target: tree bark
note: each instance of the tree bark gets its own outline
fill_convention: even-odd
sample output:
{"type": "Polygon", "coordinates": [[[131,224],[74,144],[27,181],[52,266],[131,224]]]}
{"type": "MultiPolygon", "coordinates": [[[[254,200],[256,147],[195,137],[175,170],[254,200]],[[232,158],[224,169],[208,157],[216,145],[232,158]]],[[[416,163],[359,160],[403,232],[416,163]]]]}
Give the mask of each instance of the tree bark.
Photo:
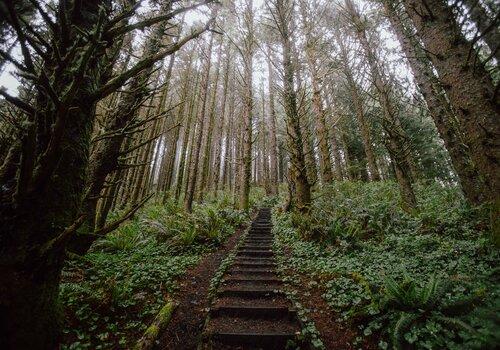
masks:
{"type": "Polygon", "coordinates": [[[270,148],[269,152],[270,160],[270,186],[271,194],[274,195],[278,194],[278,165],[277,142],[276,117],[275,102],[275,98],[274,94],[275,90],[274,73],[274,68],[271,61],[273,56],[272,55],[271,47],[267,44],[267,56],[268,78],[268,87],[269,109],[268,123],[270,132],[270,148]]]}
{"type": "Polygon", "coordinates": [[[289,26],[288,19],[291,10],[291,5],[289,0],[276,0],[276,13],[278,30],[279,30],[283,53],[282,60],[282,64],[284,72],[283,87],[283,99],[286,118],[287,140],[287,144],[290,157],[290,166],[291,176],[296,192],[296,205],[298,210],[304,212],[308,212],[311,202],[311,190],[306,171],[306,164],[303,146],[304,147],[300,119],[298,112],[296,94],[294,80],[295,73],[292,61],[292,45],[290,35],[291,34],[289,26]]]}
{"type": "Polygon", "coordinates": [[[390,21],[407,59],[418,87],[425,101],[439,133],[444,142],[449,154],[454,168],[457,173],[463,191],[466,197],[471,204],[479,204],[484,201],[486,192],[482,184],[476,168],[472,161],[469,150],[464,143],[464,137],[458,127],[458,122],[454,113],[437,78],[434,74],[432,67],[426,54],[419,46],[420,44],[415,40],[415,36],[403,22],[400,15],[394,5],[385,0],[384,5],[386,13],[390,21]]]}
{"type": "Polygon", "coordinates": [[[207,97],[208,93],[209,76],[211,65],[211,60],[214,38],[215,33],[211,33],[211,35],[206,52],[206,63],[202,70],[204,70],[201,84],[200,101],[201,104],[197,119],[197,128],[193,146],[193,155],[188,179],[187,180],[187,189],[184,201],[184,206],[187,211],[191,213],[198,175],[199,160],[202,143],[204,132],[204,128],[206,116],[207,97]]]}
{"type": "Polygon", "coordinates": [[[418,34],[425,46],[426,51],[430,53],[430,58],[439,75],[439,79],[443,85],[463,130],[467,136],[467,141],[473,161],[484,180],[487,190],[487,197],[499,207],[500,195],[500,126],[499,119],[500,109],[499,104],[500,96],[495,89],[491,77],[484,67],[480,62],[474,64],[470,58],[470,44],[464,37],[454,18],[453,13],[444,0],[408,0],[404,0],[405,7],[417,30],[418,34]]]}

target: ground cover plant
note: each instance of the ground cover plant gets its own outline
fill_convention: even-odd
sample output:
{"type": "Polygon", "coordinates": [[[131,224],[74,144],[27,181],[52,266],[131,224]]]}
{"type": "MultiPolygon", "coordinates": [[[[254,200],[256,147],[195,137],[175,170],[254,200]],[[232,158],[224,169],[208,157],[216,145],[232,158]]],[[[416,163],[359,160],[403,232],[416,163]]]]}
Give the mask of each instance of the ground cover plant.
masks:
{"type": "Polygon", "coordinates": [[[308,216],[275,211],[275,229],[278,245],[287,249],[289,256],[283,260],[289,268],[306,274],[319,283],[324,298],[340,322],[349,323],[360,329],[357,341],[360,345],[363,337],[372,337],[382,349],[395,348],[438,349],[443,348],[456,349],[493,348],[499,345],[500,338],[499,327],[500,286],[498,265],[499,253],[492,243],[488,227],[487,208],[472,208],[466,205],[458,191],[435,184],[422,184],[418,186],[418,210],[410,215],[399,208],[396,185],[391,182],[366,183],[354,182],[342,182],[327,187],[317,194],[308,216]]]}
{"type": "MultiPolygon", "coordinates": [[[[258,204],[266,205],[264,234],[268,235],[268,208],[276,207],[277,245],[285,273],[302,274],[294,283],[319,286],[297,295],[302,317],[316,323],[316,330],[329,329],[321,340],[311,326],[304,332],[327,348],[352,347],[475,348],[498,346],[498,306],[498,248],[500,244],[500,4],[490,0],[0,0],[0,349],[50,350],[62,348],[129,348],[156,314],[170,314],[164,303],[178,292],[179,308],[191,318],[173,318],[171,331],[175,333],[191,326],[195,333],[206,311],[189,306],[205,303],[209,279],[239,237],[230,233],[258,204]],[[317,302],[338,323],[326,322],[312,304],[317,302]],[[187,279],[199,281],[197,289],[185,288],[187,279]]],[[[240,253],[244,256],[273,255],[266,246],[240,253]]],[[[269,332],[274,324],[265,329],[256,321],[252,330],[269,332]]],[[[163,334],[160,347],[167,348],[173,343],[163,334]]],[[[258,320],[262,318],[259,310],[246,311],[258,320]]]]}
{"type": "Polygon", "coordinates": [[[218,199],[209,200],[204,204],[196,205],[191,213],[187,213],[175,200],[170,200],[165,203],[154,202],[145,206],[135,217],[116,230],[94,244],[90,252],[82,257],[71,259],[63,271],[63,281],[59,296],[61,311],[64,317],[63,335],[63,349],[92,349],[131,348],[161,308],[176,292],[178,278],[184,274],[188,268],[196,264],[204,255],[218,247],[234,232],[235,228],[246,222],[248,215],[233,208],[223,195],[218,199]]]}

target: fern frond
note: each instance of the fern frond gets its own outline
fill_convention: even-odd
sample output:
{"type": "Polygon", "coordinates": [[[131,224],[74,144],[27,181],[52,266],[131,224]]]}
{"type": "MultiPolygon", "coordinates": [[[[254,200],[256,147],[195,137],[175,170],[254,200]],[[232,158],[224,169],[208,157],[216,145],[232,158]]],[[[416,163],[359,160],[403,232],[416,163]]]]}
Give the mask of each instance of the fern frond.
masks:
{"type": "Polygon", "coordinates": [[[443,297],[450,289],[450,282],[446,280],[441,279],[437,285],[435,290],[428,300],[426,307],[429,310],[436,308],[440,303],[444,301],[443,297]]]}
{"type": "Polygon", "coordinates": [[[389,277],[388,277],[384,279],[384,280],[386,296],[388,297],[390,303],[394,303],[398,305],[403,305],[402,301],[406,299],[405,293],[403,289],[401,287],[393,278],[389,277]]]}
{"type": "Polygon", "coordinates": [[[433,274],[430,278],[428,282],[421,288],[421,292],[419,298],[423,308],[428,309],[429,309],[431,305],[435,305],[436,302],[435,297],[436,293],[437,295],[437,290],[439,289],[440,283],[439,279],[433,274]]]}
{"type": "Polygon", "coordinates": [[[398,320],[395,324],[391,334],[393,349],[398,350],[403,349],[404,337],[405,332],[410,328],[412,324],[419,316],[416,314],[402,312],[398,320]]]}
{"type": "Polygon", "coordinates": [[[444,316],[435,316],[435,318],[450,327],[456,330],[464,330],[470,333],[475,334],[477,333],[477,331],[466,323],[457,318],[444,316]]]}

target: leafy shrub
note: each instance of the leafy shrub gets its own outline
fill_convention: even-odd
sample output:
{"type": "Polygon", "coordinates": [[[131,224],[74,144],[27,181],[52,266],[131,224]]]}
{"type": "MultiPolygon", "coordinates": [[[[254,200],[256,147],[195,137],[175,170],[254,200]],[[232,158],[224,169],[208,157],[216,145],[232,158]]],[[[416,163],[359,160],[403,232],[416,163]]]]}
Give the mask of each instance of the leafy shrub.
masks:
{"type": "Polygon", "coordinates": [[[389,334],[393,349],[403,349],[412,344],[425,348],[427,340],[437,334],[429,334],[430,330],[442,332],[441,338],[432,345],[447,346],[446,337],[469,339],[477,334],[476,330],[458,317],[468,314],[482,302],[482,296],[480,292],[451,301],[444,295],[452,292],[451,284],[432,275],[426,283],[420,283],[406,276],[400,283],[389,277],[384,280],[384,286],[381,293],[379,309],[382,315],[375,318],[365,329],[365,333],[371,333],[371,329],[382,329],[389,334]],[[456,335],[447,327],[457,331],[456,335]]]}
{"type": "Polygon", "coordinates": [[[123,225],[117,230],[108,234],[102,239],[97,241],[93,246],[93,250],[111,251],[130,250],[134,248],[139,245],[143,244],[147,242],[147,238],[141,233],[141,226],[137,220],[133,220],[128,222],[123,225]]]}
{"type": "MultiPolygon", "coordinates": [[[[97,241],[92,248],[91,252],[79,259],[69,261],[63,272],[59,298],[65,319],[63,349],[97,349],[130,348],[165,302],[166,298],[177,289],[176,280],[191,266],[199,261],[201,257],[216,245],[221,243],[240,225],[248,219],[247,214],[231,209],[231,202],[223,198],[215,197],[210,201],[200,205],[196,205],[192,213],[187,213],[180,204],[169,198],[165,203],[151,203],[140,210],[134,218],[126,222],[117,230],[97,241]]],[[[111,218],[119,214],[112,213],[111,218]]]]}
{"type": "Polygon", "coordinates": [[[304,238],[337,244],[354,243],[357,239],[389,234],[405,234],[419,230],[423,233],[456,236],[484,231],[488,227],[487,208],[471,208],[466,203],[458,188],[444,187],[436,183],[426,184],[417,184],[416,189],[419,205],[419,209],[412,217],[403,211],[399,203],[399,191],[396,184],[391,181],[382,181],[370,183],[344,181],[329,184],[316,195],[317,199],[313,201],[310,216],[306,218],[302,216],[293,221],[304,238]]]}
{"type": "Polygon", "coordinates": [[[349,321],[360,327],[363,336],[375,337],[381,348],[401,344],[404,348],[427,349],[465,349],[496,348],[500,343],[499,327],[500,295],[498,265],[500,254],[491,242],[484,208],[472,208],[467,206],[456,189],[444,188],[437,184],[422,184],[417,186],[419,212],[410,217],[399,208],[397,187],[392,182],[364,183],[342,182],[333,184],[316,194],[310,218],[293,213],[274,213],[274,229],[278,250],[289,252],[284,260],[286,268],[306,275],[317,283],[326,302],[335,311],[340,322],[349,321]],[[439,273],[441,278],[431,277],[439,273]],[[409,280],[402,276],[413,276],[409,280]]]}

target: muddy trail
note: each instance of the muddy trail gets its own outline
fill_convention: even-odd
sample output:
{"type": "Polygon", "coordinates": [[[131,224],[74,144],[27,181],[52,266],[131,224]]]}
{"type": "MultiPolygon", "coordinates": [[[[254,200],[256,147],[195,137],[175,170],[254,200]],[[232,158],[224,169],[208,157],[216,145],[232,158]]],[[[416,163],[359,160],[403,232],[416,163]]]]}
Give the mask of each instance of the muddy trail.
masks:
{"type": "Polygon", "coordinates": [[[271,219],[270,209],[264,208],[258,213],[242,243],[239,247],[232,265],[225,275],[217,293],[216,299],[210,310],[204,338],[204,349],[285,349],[288,343],[295,340],[300,328],[296,315],[285,295],[279,290],[282,286],[282,280],[277,276],[275,256],[272,250],[271,219]]]}

